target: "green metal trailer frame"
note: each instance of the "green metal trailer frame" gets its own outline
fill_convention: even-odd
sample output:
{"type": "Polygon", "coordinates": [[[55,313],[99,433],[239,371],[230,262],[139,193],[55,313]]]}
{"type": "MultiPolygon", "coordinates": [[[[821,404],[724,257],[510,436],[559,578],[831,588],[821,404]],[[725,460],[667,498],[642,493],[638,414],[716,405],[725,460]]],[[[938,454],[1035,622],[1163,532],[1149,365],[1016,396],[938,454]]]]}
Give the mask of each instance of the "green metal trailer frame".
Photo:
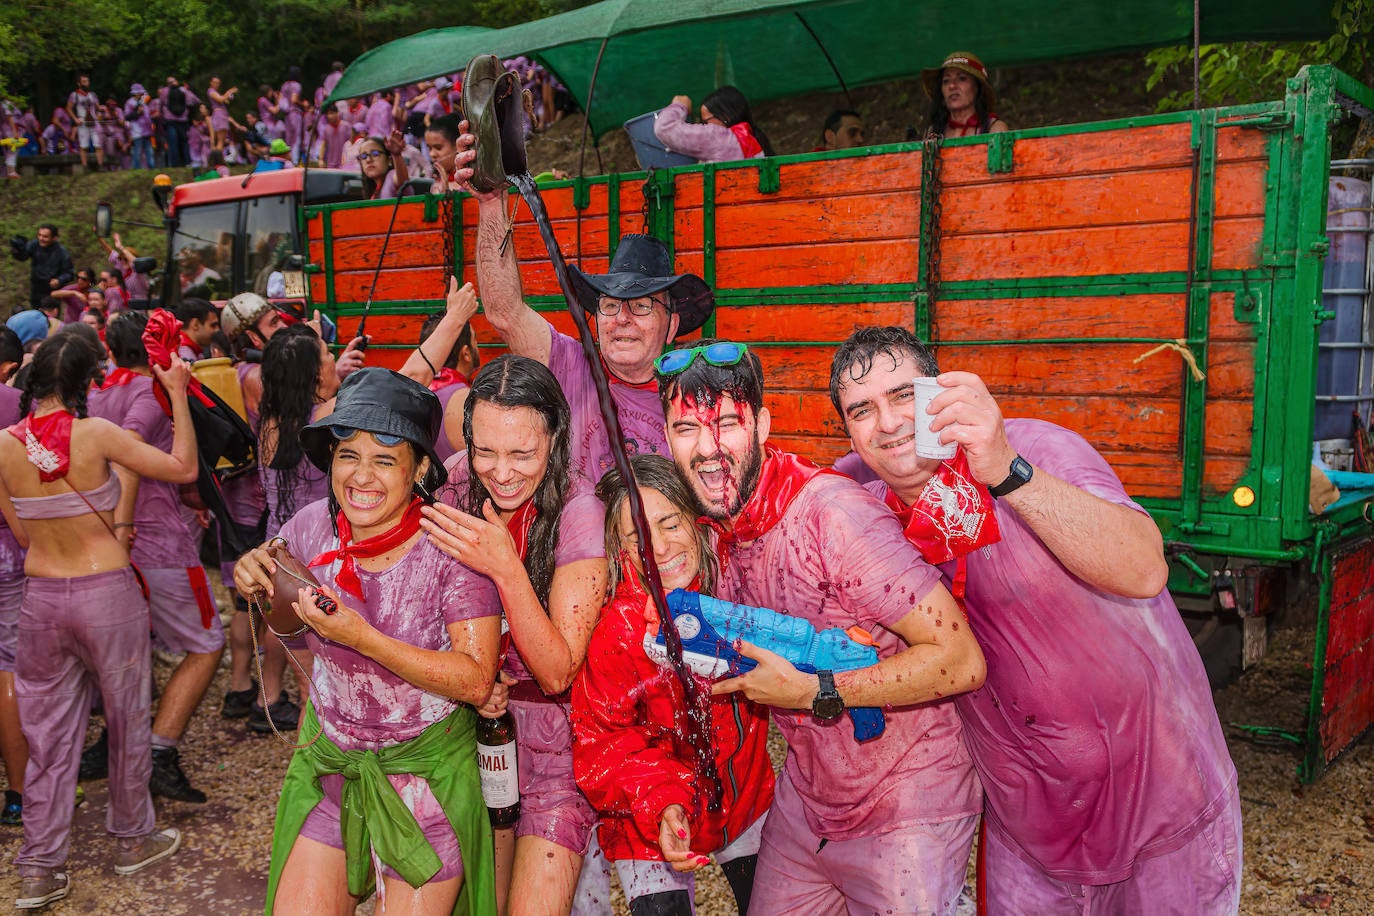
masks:
{"type": "MultiPolygon", "coordinates": [[[[1208,495],[1201,484],[1207,379],[1188,375],[1184,390],[1182,430],[1183,482],[1181,499],[1139,499],[1159,524],[1171,556],[1170,589],[1193,595],[1211,595],[1212,570],[1233,561],[1306,568],[1321,576],[1316,655],[1301,776],[1314,780],[1341,750],[1321,747],[1321,721],[1331,703],[1324,677],[1332,628],[1333,554],[1374,533],[1368,499],[1346,502],[1319,516],[1308,509],[1320,324],[1334,317],[1321,304],[1332,127],[1345,117],[1374,111],[1374,91],[1331,66],[1308,66],[1288,81],[1283,100],[1097,123],[1025,129],[990,136],[949,139],[945,147],[985,144],[989,174],[1012,170],[1016,143],[1029,139],[1181,123],[1190,124],[1194,159],[1190,270],[1016,280],[993,278],[931,285],[930,258],[938,256],[938,182],[922,181],[920,256],[911,279],[883,284],[719,289],[717,307],[797,304],[914,303],[914,333],[930,341],[934,301],[1168,293],[1188,296],[1185,343],[1205,374],[1210,304],[1216,294],[1232,295],[1236,320],[1254,327],[1253,445],[1248,468],[1231,492],[1208,495]],[[1261,266],[1243,270],[1214,269],[1212,264],[1218,136],[1242,128],[1266,132],[1268,161],[1261,266]],[[1252,503],[1236,497],[1241,486],[1253,491],[1252,503]]],[[[778,189],[780,164],[922,150],[919,142],[837,153],[819,153],[576,179],[547,186],[570,187],[575,208],[586,209],[593,188],[605,184],[610,202],[604,225],[612,249],[625,232],[645,231],[674,246],[674,189],[681,176],[701,172],[704,280],[716,285],[716,181],[724,173],[737,168],[758,169],[758,192],[764,196],[778,189]],[[631,181],[644,185],[643,212],[620,212],[618,188],[631,181]]],[[[387,201],[307,207],[301,214],[302,233],[323,241],[324,261],[306,268],[323,274],[326,301],[315,304],[336,319],[360,313],[363,303],[335,300],[331,244],[334,214],[350,209],[393,205],[387,201]]],[[[938,339],[940,348],[1037,343],[1169,343],[1152,337],[1031,338],[1015,341],[938,339]]],[[[372,323],[387,315],[417,315],[443,306],[440,299],[373,302],[372,323]]],[[[453,255],[461,278],[463,259],[462,207],[454,205],[453,255]]],[[[530,297],[531,305],[542,312],[563,310],[562,297],[530,297]]],[[[439,222],[435,198],[414,198],[425,205],[425,219],[439,222]]],[[[790,341],[771,341],[759,347],[789,347],[790,341]]],[[[1374,681],[1374,660],[1363,677],[1374,681]]],[[[714,317],[703,332],[713,333],[714,317]]]]}

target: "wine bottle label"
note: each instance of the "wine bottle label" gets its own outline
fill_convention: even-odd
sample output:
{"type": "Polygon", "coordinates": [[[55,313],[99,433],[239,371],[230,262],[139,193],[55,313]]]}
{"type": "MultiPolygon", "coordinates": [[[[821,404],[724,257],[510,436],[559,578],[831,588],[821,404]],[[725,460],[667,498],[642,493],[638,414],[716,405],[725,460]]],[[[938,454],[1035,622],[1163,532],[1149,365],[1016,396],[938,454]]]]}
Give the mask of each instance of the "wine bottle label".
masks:
{"type": "Polygon", "coordinates": [[[516,743],[512,741],[501,745],[477,744],[481,789],[484,801],[488,808],[497,809],[511,806],[519,802],[518,773],[516,743]]]}

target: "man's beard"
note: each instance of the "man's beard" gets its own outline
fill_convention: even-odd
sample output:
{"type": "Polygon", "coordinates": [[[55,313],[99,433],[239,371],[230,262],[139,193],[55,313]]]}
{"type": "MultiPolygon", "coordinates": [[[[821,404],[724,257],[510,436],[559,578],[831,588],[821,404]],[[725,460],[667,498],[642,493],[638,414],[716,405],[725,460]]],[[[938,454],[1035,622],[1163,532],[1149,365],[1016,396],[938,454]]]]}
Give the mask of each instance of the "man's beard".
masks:
{"type": "Polygon", "coordinates": [[[699,512],[708,517],[718,519],[727,519],[736,517],[753,496],[760,480],[764,453],[756,426],[753,433],[750,451],[741,467],[738,487],[733,499],[722,508],[718,509],[714,505],[709,505],[693,490],[699,512]]]}

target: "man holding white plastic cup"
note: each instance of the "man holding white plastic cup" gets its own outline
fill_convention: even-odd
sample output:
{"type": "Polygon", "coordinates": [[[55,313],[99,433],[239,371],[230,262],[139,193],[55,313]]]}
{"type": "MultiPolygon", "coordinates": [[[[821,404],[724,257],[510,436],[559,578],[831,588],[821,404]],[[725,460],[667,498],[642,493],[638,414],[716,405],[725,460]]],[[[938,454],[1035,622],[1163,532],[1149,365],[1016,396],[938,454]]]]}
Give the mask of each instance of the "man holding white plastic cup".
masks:
{"type": "Polygon", "coordinates": [[[988,663],[983,689],[955,697],[965,740],[985,790],[985,871],[989,913],[1146,913],[1233,914],[1239,908],[1242,825],[1237,783],[1199,656],[1167,590],[1161,535],[1151,518],[1127,496],[1111,468],[1085,440],[1066,429],[1040,420],[1006,420],[981,378],[971,372],[939,372],[931,352],[905,329],[861,328],[839,347],[832,364],[830,394],[856,452],[841,469],[876,473],[868,488],[894,509],[910,539],[940,568],[964,607],[988,663]],[[949,460],[921,458],[914,447],[923,425],[958,452],[949,460]],[[934,377],[943,390],[921,411],[916,410],[917,379],[934,377]],[[949,563],[930,556],[941,549],[955,558],[949,563]]]}

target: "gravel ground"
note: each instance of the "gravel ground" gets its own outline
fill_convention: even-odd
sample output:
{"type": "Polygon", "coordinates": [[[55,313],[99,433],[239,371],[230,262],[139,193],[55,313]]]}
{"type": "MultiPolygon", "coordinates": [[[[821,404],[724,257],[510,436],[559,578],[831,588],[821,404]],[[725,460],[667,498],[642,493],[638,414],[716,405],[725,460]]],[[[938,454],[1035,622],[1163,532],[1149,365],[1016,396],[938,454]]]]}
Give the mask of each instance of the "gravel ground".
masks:
{"type": "MultiPolygon", "coordinates": [[[[1284,914],[1321,909],[1337,915],[1374,913],[1374,758],[1369,737],[1356,746],[1315,786],[1301,786],[1296,775],[1298,748],[1288,743],[1259,743],[1237,726],[1244,724],[1274,726],[1290,732],[1300,732],[1307,698],[1312,642],[1311,634],[1293,628],[1276,633],[1265,662],[1215,696],[1240,775],[1245,824],[1244,914],[1284,914]]],[[[124,879],[112,875],[113,843],[102,830],[107,790],[103,781],[84,784],[88,801],[76,812],[69,869],[74,885],[70,899],[51,908],[56,913],[260,914],[275,802],[289,752],[275,737],[250,734],[243,723],[220,719],[217,708],[228,677],[227,660],[182,743],[183,762],[193,783],[211,797],[203,807],[156,799],[159,826],[176,826],[185,833],[184,849],[166,864],[124,879]]],[[[710,866],[699,879],[697,899],[701,916],[725,916],[736,912],[729,889],[718,868],[710,866]]],[[[9,863],[17,851],[21,832],[11,828],[0,834],[0,855],[9,863]]],[[[0,869],[0,900],[16,896],[19,882],[13,869],[0,869]]],[[[172,669],[167,659],[157,659],[154,672],[163,683],[172,669]]],[[[617,888],[613,896],[616,916],[628,913],[617,888]]],[[[772,750],[778,763],[783,749],[775,733],[772,750]]]]}

